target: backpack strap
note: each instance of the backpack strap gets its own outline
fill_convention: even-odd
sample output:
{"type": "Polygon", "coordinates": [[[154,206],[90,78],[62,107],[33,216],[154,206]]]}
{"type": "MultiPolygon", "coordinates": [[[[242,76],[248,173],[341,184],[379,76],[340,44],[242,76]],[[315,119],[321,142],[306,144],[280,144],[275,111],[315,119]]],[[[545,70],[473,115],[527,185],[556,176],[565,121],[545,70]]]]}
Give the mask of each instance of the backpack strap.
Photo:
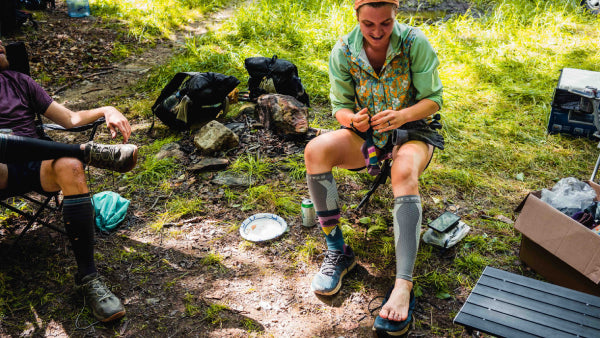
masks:
{"type": "Polygon", "coordinates": [[[151,126],[147,133],[151,132],[154,126],[155,120],[155,116],[154,112],[157,106],[161,104],[164,100],[175,92],[187,78],[199,74],[199,72],[179,72],[174,76],[166,86],[162,89],[161,93],[151,108],[153,114],[153,118],[151,126]]]}
{"type": "Polygon", "coordinates": [[[275,54],[274,54],[269,63],[267,71],[268,71],[268,76],[271,77],[272,75],[272,71],[273,67],[275,64],[278,58],[279,57],[275,54]]]}

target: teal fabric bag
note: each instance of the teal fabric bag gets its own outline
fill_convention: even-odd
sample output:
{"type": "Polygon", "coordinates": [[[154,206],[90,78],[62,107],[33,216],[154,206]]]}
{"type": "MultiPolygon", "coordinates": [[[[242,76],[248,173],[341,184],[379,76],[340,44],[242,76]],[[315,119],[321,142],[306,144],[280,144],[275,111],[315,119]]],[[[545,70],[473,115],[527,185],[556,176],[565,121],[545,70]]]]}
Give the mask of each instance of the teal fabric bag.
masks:
{"type": "Polygon", "coordinates": [[[107,232],[115,229],[125,218],[130,201],[111,191],[104,191],[93,195],[93,201],[95,212],[95,218],[97,227],[102,231],[106,231],[107,232]]]}

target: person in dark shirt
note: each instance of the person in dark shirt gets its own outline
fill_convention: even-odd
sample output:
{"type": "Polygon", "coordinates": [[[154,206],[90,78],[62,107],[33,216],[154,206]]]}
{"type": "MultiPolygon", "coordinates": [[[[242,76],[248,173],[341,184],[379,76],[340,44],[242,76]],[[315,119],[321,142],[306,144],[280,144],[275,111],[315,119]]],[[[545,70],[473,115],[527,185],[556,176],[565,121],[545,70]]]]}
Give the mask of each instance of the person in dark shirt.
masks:
{"type": "Polygon", "coordinates": [[[0,128],[9,132],[0,134],[0,197],[4,198],[30,191],[47,192],[63,191],[63,218],[67,234],[73,249],[77,264],[77,273],[75,277],[76,288],[85,298],[85,303],[90,306],[94,315],[99,321],[106,322],[125,316],[125,310],[121,302],[107,287],[98,273],[94,259],[94,210],[84,172],[84,163],[94,166],[122,172],[130,171],[135,165],[137,160],[137,146],[126,143],[131,135],[131,128],[126,118],[115,108],[109,106],[75,112],[54,101],[43,88],[27,75],[10,70],[5,48],[0,40],[0,128]],[[104,116],[112,137],[116,138],[119,132],[123,137],[123,144],[105,145],[89,142],[85,144],[66,144],[39,139],[35,125],[36,113],[41,113],[54,122],[66,128],[81,126],[95,121],[104,116]]]}

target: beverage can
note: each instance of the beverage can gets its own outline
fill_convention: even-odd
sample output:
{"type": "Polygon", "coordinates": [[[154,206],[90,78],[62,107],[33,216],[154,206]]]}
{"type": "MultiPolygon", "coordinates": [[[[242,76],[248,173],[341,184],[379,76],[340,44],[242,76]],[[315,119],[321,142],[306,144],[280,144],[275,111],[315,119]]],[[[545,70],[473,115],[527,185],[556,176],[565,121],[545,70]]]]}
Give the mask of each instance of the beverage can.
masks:
{"type": "Polygon", "coordinates": [[[316,225],[316,214],[315,210],[314,205],[311,199],[304,199],[301,204],[302,219],[302,223],[304,227],[311,227],[316,225]]]}

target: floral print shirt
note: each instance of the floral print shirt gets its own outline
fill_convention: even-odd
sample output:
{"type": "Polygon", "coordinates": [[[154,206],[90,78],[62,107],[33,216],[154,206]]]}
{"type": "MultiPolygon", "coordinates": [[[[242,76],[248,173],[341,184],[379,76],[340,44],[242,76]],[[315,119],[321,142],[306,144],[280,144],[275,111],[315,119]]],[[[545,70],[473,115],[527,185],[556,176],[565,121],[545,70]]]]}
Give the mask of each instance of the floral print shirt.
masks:
{"type": "MultiPolygon", "coordinates": [[[[436,54],[426,37],[419,29],[395,22],[384,64],[378,75],[370,64],[363,48],[363,37],[358,24],[350,33],[339,40],[332,50],[329,61],[330,95],[333,116],[342,108],[347,108],[356,112],[367,107],[371,116],[386,109],[397,110],[409,107],[426,98],[435,102],[442,108],[442,86],[437,69],[439,62],[436,54]]],[[[381,133],[374,130],[373,137],[375,145],[380,148],[386,144],[391,132],[381,133]]]]}

